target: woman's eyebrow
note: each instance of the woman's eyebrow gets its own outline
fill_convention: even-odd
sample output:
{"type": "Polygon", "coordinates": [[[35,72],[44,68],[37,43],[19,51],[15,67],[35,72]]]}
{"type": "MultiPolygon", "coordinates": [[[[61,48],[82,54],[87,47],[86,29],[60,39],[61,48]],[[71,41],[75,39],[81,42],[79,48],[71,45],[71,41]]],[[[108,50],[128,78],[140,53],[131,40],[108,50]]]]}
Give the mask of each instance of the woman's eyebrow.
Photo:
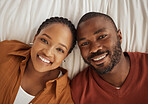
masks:
{"type": "Polygon", "coordinates": [[[45,34],[41,34],[43,35],[50,39],[52,39],[49,35],[45,34]]]}
{"type": "Polygon", "coordinates": [[[61,43],[59,43],[59,44],[67,49],[69,48],[65,47],[67,46],[61,43]]]}
{"type": "MultiPolygon", "coordinates": [[[[43,35],[52,40],[52,38],[50,36],[46,34],[41,34],[43,35]]],[[[67,49],[69,48],[65,47],[67,46],[61,43],[59,43],[59,44],[67,49]]]]}

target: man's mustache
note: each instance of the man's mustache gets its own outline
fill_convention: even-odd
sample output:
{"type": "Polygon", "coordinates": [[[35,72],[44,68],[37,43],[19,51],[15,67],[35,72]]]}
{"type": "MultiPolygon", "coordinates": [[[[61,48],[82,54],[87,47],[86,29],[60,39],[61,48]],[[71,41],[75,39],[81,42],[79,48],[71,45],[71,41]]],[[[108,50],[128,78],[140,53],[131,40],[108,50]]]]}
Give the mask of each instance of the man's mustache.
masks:
{"type": "Polygon", "coordinates": [[[110,51],[109,50],[105,51],[101,51],[99,50],[96,52],[91,54],[87,59],[90,63],[91,59],[92,58],[94,57],[105,53],[110,54],[110,51]]]}

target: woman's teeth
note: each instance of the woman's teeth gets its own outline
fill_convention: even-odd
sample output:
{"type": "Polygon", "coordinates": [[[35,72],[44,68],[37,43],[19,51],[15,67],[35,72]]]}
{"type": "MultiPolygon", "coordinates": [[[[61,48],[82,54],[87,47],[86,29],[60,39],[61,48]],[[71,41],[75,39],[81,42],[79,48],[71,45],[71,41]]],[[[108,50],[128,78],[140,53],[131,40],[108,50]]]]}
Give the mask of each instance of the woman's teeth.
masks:
{"type": "Polygon", "coordinates": [[[106,55],[104,55],[98,58],[92,60],[94,61],[98,61],[106,57],[106,55]]]}
{"type": "Polygon", "coordinates": [[[50,63],[50,61],[43,58],[44,57],[39,56],[39,57],[42,61],[46,63],[50,63]]]}

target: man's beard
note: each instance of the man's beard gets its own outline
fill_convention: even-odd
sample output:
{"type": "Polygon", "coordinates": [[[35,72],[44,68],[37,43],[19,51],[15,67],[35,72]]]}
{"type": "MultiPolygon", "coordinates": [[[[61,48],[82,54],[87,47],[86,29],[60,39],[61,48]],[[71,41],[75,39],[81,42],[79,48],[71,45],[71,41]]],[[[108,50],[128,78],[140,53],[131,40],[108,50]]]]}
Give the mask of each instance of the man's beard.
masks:
{"type": "MultiPolygon", "coordinates": [[[[107,73],[111,71],[114,67],[114,66],[120,62],[122,50],[121,48],[121,44],[119,38],[116,39],[118,39],[116,44],[114,45],[112,49],[113,49],[113,54],[112,56],[111,53],[111,51],[107,50],[108,51],[104,51],[102,52],[98,51],[87,58],[87,60],[86,60],[83,58],[86,63],[91,66],[91,68],[95,70],[97,73],[102,75],[107,73]],[[108,66],[102,68],[98,68],[98,71],[91,63],[91,58],[101,54],[104,54],[102,53],[107,53],[109,57],[109,55],[111,55],[110,57],[111,60],[109,64],[108,65],[108,66]]],[[[96,66],[100,66],[100,67],[104,65],[104,63],[98,65],[96,66]]]]}

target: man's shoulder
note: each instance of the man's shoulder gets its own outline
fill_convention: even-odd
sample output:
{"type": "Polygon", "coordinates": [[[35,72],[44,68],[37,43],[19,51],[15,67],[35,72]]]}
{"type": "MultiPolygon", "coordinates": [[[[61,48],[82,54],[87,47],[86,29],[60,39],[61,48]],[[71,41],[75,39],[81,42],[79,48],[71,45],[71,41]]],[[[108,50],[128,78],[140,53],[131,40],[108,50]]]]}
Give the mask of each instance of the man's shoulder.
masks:
{"type": "Polygon", "coordinates": [[[76,75],[71,81],[71,87],[75,89],[75,86],[82,88],[80,87],[87,85],[89,76],[90,74],[90,70],[89,72],[90,68],[88,67],[86,68],[81,72],[76,75]]]}
{"type": "Polygon", "coordinates": [[[148,67],[148,53],[134,52],[127,52],[127,54],[128,54],[130,59],[131,65],[135,65],[133,66],[138,65],[141,67],[143,65],[146,67],[148,67]]]}
{"type": "Polygon", "coordinates": [[[76,80],[80,78],[84,78],[88,76],[87,75],[89,72],[89,68],[90,70],[89,66],[84,69],[82,70],[84,71],[82,71],[76,75],[73,79],[74,80],[76,80]]]}
{"type": "Polygon", "coordinates": [[[148,53],[140,52],[123,52],[125,53],[137,55],[148,55],[148,53]]]}
{"type": "Polygon", "coordinates": [[[90,67],[88,67],[83,70],[83,71],[79,73],[72,79],[71,84],[71,90],[74,101],[78,98],[80,98],[80,96],[83,92],[85,87],[87,86],[89,81],[88,81],[90,73],[89,68],[90,67]]]}
{"type": "Polygon", "coordinates": [[[127,54],[132,58],[140,59],[143,58],[147,58],[148,60],[148,53],[138,52],[125,52],[123,53],[127,54]]]}

